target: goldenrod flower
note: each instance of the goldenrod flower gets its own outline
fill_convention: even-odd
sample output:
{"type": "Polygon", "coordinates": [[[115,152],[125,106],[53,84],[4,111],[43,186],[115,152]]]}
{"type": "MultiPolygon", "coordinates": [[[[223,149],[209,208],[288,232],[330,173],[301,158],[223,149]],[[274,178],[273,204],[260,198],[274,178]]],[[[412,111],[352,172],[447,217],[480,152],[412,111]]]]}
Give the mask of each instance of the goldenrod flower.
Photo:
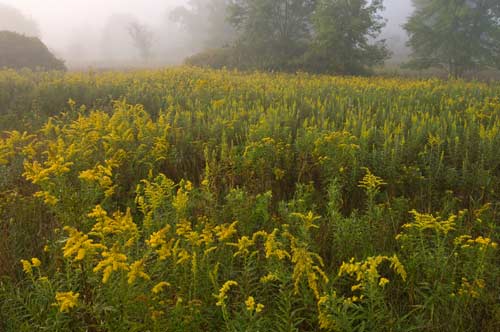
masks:
{"type": "Polygon", "coordinates": [[[278,276],[276,274],[272,273],[268,273],[267,275],[260,278],[260,282],[263,283],[267,283],[272,281],[276,281],[279,280],[278,276]]]}
{"type": "Polygon", "coordinates": [[[170,283],[163,281],[161,282],[160,282],[153,287],[152,290],[151,290],[153,294],[157,294],[163,291],[164,288],[171,286],[170,283]]]}
{"type": "Polygon", "coordinates": [[[229,291],[231,286],[236,286],[239,284],[235,281],[231,280],[227,281],[226,281],[220,289],[218,294],[216,295],[214,295],[217,300],[216,305],[219,306],[225,306],[225,301],[227,298],[227,294],[229,291]]]}
{"type": "Polygon", "coordinates": [[[33,271],[32,270],[32,264],[28,261],[23,259],[20,261],[23,267],[23,270],[26,274],[31,275],[32,275],[33,271]]]}
{"type": "Polygon", "coordinates": [[[240,255],[245,256],[249,254],[249,250],[248,250],[254,243],[249,237],[245,236],[244,236],[239,239],[237,243],[229,243],[226,245],[232,246],[238,248],[237,252],[232,256],[236,257],[240,255]]]}
{"type": "Polygon", "coordinates": [[[253,312],[260,313],[264,309],[264,305],[260,303],[256,303],[256,302],[253,296],[249,296],[245,302],[246,310],[253,314],[253,312]]]}
{"type": "Polygon", "coordinates": [[[32,258],[31,260],[33,267],[40,267],[41,265],[41,261],[37,258],[32,258]]]}
{"type": "Polygon", "coordinates": [[[245,302],[246,307],[247,311],[253,312],[255,308],[256,302],[255,304],[255,300],[253,296],[249,296],[245,302]]]}
{"type": "Polygon", "coordinates": [[[368,168],[364,168],[366,172],[365,176],[363,178],[359,183],[358,187],[364,188],[370,191],[378,191],[381,186],[386,184],[380,177],[376,176],[373,174],[371,172],[368,168]]]}
{"type": "Polygon", "coordinates": [[[55,298],[57,303],[55,305],[59,307],[59,311],[62,312],[69,312],[69,310],[77,306],[79,294],[72,291],[68,292],[57,292],[55,298]]]}
{"type": "Polygon", "coordinates": [[[102,281],[105,285],[109,279],[112,272],[120,270],[128,271],[130,269],[126,263],[127,259],[126,255],[119,252],[115,246],[111,251],[107,251],[102,253],[103,260],[99,262],[97,266],[93,270],[93,272],[98,272],[103,270],[103,276],[102,281]]]}
{"type": "Polygon", "coordinates": [[[138,260],[130,265],[129,271],[127,277],[128,275],[128,284],[133,284],[136,280],[138,278],[142,278],[146,280],[150,280],[150,279],[149,275],[144,272],[144,260],[138,260]]]}
{"type": "Polygon", "coordinates": [[[232,224],[228,225],[226,224],[215,227],[216,235],[217,236],[219,241],[224,241],[230,238],[235,234],[237,233],[236,226],[238,223],[238,221],[234,221],[232,224]]]}
{"type": "Polygon", "coordinates": [[[415,210],[409,212],[414,215],[414,221],[411,223],[403,225],[404,228],[409,229],[415,229],[419,231],[434,230],[439,233],[446,234],[451,231],[455,229],[455,221],[457,217],[456,215],[450,215],[447,220],[442,220],[438,217],[435,217],[431,214],[421,214],[415,210]]]}
{"type": "Polygon", "coordinates": [[[67,258],[75,256],[74,261],[80,261],[84,259],[88,253],[93,253],[99,249],[105,250],[106,246],[96,243],[85,234],[69,226],[65,226],[64,230],[69,233],[69,237],[66,242],[63,248],[63,257],[67,258]]]}
{"type": "Polygon", "coordinates": [[[379,282],[379,286],[383,287],[387,284],[389,283],[389,279],[383,277],[381,278],[380,278],[379,282]]]}
{"type": "Polygon", "coordinates": [[[292,277],[294,281],[294,291],[296,295],[299,291],[299,285],[302,279],[306,278],[310,289],[312,290],[316,298],[320,298],[319,291],[319,281],[323,280],[326,284],[329,280],[326,274],[322,269],[323,263],[322,259],[318,254],[310,252],[306,246],[302,243],[298,244],[296,239],[292,237],[292,262],[294,266],[292,277]]]}
{"type": "Polygon", "coordinates": [[[49,192],[45,191],[39,191],[34,194],[34,197],[42,198],[45,204],[52,206],[55,206],[59,201],[56,197],[50,194],[49,192]]]}

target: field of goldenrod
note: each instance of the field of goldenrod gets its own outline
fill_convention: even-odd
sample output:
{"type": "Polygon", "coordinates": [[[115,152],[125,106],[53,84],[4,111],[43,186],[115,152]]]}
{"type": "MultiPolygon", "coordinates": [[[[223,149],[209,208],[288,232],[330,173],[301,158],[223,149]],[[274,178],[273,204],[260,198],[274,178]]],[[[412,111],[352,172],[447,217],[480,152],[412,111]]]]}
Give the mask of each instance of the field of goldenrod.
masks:
{"type": "Polygon", "coordinates": [[[44,73],[0,71],[0,298],[0,331],[476,331],[500,330],[500,282],[498,248],[500,209],[500,84],[475,82],[266,74],[179,68],[155,71],[90,73],[44,73]]]}

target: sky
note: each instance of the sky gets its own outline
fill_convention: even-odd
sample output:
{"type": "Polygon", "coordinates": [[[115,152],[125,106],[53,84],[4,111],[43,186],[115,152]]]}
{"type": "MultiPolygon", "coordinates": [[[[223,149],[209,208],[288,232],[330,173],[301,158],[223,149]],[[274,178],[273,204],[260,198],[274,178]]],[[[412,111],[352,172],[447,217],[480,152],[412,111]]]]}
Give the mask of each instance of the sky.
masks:
{"type": "Polygon", "coordinates": [[[39,23],[42,38],[48,45],[56,48],[67,41],[75,30],[90,26],[97,30],[101,28],[105,23],[106,19],[114,13],[131,14],[142,20],[157,22],[163,18],[167,9],[183,2],[183,0],[0,0],[0,3],[8,4],[17,8],[22,11],[25,15],[32,18],[39,23]]]}

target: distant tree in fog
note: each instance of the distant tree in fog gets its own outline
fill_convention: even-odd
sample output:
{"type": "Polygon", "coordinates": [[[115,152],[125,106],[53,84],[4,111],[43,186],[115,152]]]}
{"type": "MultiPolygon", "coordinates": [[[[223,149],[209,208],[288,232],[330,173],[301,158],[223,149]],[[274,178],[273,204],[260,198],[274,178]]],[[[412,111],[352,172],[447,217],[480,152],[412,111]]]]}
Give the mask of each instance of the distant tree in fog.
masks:
{"type": "Polygon", "coordinates": [[[227,21],[229,0],[189,0],[185,6],[180,6],[171,11],[168,18],[180,24],[181,26],[191,37],[193,49],[198,50],[202,50],[208,48],[216,48],[225,46],[234,40],[235,35],[235,31],[229,22],[227,21]]]}
{"type": "Polygon", "coordinates": [[[128,62],[137,57],[137,50],[132,41],[128,30],[130,23],[137,22],[137,18],[129,14],[115,13],[109,17],[102,31],[100,44],[101,56],[102,58],[112,62],[115,61],[128,62]]]}
{"type": "Polygon", "coordinates": [[[0,31],[4,30],[16,32],[24,35],[33,37],[34,36],[38,37],[40,33],[38,25],[34,20],[23,15],[22,12],[15,8],[4,4],[0,4],[0,31]]]}
{"type": "Polygon", "coordinates": [[[131,22],[128,26],[128,32],[132,40],[134,47],[140,52],[141,57],[144,61],[149,60],[151,56],[151,52],[153,44],[153,34],[152,30],[145,25],[141,24],[138,22],[131,22]]]}
{"type": "Polygon", "coordinates": [[[238,44],[246,56],[260,68],[277,70],[290,69],[294,67],[294,63],[307,49],[312,32],[311,15],[315,10],[316,0],[233,0],[230,10],[230,21],[239,33],[238,44]]]}
{"type": "Polygon", "coordinates": [[[382,63],[388,58],[389,53],[384,40],[376,41],[386,23],[380,15],[384,8],[382,0],[319,0],[313,19],[315,34],[315,39],[311,48],[312,57],[309,61],[317,71],[356,74],[364,72],[368,68],[382,63]]]}
{"type": "Polygon", "coordinates": [[[413,0],[415,11],[408,21],[404,26],[409,35],[409,46],[413,49],[412,61],[408,64],[412,67],[420,69],[435,67],[445,68],[451,76],[458,77],[464,75],[467,71],[471,71],[486,67],[500,67],[500,1],[496,0],[413,0]]]}

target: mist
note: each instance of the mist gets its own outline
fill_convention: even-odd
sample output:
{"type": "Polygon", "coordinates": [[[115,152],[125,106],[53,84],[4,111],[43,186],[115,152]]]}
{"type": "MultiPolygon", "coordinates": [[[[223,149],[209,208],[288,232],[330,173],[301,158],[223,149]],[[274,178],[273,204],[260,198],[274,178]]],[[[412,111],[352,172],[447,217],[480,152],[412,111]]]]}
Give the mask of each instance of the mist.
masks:
{"type": "MultiPolygon", "coordinates": [[[[178,22],[173,19],[171,13],[180,6],[186,5],[189,0],[75,0],[71,1],[55,0],[0,0],[0,9],[9,7],[17,9],[24,17],[24,23],[20,24],[4,17],[0,17],[0,30],[13,30],[23,34],[37,36],[60,58],[64,59],[69,68],[146,66],[150,67],[180,64],[187,57],[208,46],[193,37],[193,31],[189,31],[178,22]],[[130,27],[132,23],[143,28],[150,38],[150,53],[146,61],[134,43],[130,33],[130,27]]],[[[411,0],[385,0],[386,11],[382,14],[388,22],[381,35],[387,42],[392,52],[392,62],[403,62],[409,52],[405,45],[407,38],[406,33],[401,26],[412,11],[411,0]]],[[[8,17],[13,17],[18,14],[9,12],[8,17]]]]}

